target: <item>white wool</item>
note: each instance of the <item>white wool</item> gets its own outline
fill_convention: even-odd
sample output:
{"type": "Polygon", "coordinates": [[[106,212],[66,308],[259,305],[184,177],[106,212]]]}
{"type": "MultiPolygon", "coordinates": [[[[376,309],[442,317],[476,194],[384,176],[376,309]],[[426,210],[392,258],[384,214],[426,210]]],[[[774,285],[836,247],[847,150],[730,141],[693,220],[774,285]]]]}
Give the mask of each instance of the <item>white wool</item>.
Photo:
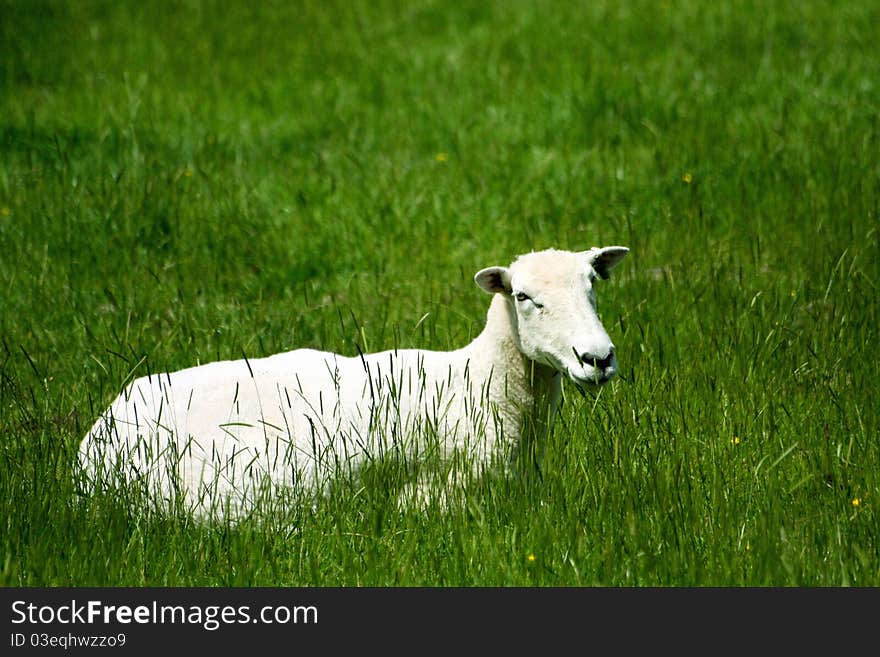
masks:
{"type": "MultiPolygon", "coordinates": [[[[562,373],[579,386],[605,382],[616,374],[614,347],[597,316],[591,282],[607,273],[627,251],[621,246],[576,253],[550,250],[520,256],[509,268],[493,267],[477,273],[476,282],[493,295],[484,329],[472,343],[456,351],[395,350],[350,357],[303,348],[259,359],[226,361],[135,379],[95,422],[80,446],[80,462],[90,484],[140,483],[156,501],[183,501],[194,513],[216,517],[237,515],[250,509],[258,490],[289,488],[320,492],[338,476],[354,474],[368,461],[392,455],[416,460],[427,450],[426,436],[433,437],[444,460],[463,454],[477,475],[497,458],[510,459],[526,436],[542,443],[551,426],[560,394],[562,373]]],[[[401,497],[426,503],[434,495],[424,482],[415,481],[401,497]]]]}

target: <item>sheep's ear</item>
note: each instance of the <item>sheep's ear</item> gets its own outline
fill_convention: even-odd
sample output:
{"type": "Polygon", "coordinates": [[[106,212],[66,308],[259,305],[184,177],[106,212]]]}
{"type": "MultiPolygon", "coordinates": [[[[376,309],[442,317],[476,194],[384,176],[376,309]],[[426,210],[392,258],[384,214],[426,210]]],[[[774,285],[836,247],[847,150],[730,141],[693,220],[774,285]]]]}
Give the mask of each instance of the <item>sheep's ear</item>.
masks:
{"type": "Polygon", "coordinates": [[[623,258],[629,251],[628,247],[618,246],[610,246],[601,248],[595,247],[586,252],[591,265],[601,279],[608,279],[611,271],[623,258]]]}
{"type": "Polygon", "coordinates": [[[492,294],[497,293],[503,293],[510,294],[512,290],[510,279],[510,274],[507,268],[498,266],[481,269],[475,276],[474,279],[478,286],[488,293],[492,294]]]}

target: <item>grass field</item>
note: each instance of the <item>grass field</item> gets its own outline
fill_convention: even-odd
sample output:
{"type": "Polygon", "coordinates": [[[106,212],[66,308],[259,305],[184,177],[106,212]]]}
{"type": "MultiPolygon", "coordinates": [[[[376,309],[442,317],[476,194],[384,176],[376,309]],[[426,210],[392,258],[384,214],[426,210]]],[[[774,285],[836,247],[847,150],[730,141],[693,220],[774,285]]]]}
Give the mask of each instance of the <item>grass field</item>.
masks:
{"type": "Polygon", "coordinates": [[[880,303],[880,5],[867,2],[409,2],[63,2],[0,0],[0,585],[347,585],[880,586],[880,303]],[[159,518],[107,496],[77,501],[72,476],[78,442],[127,377],[220,359],[261,356],[302,346],[346,353],[395,347],[456,348],[481,330],[489,298],[472,283],[474,271],[550,245],[575,250],[606,244],[627,244],[633,251],[598,293],[603,321],[619,350],[621,374],[612,384],[584,398],[568,388],[539,479],[491,478],[468,489],[469,504],[445,513],[399,512],[377,473],[310,508],[288,510],[296,522],[204,526],[184,516],[159,518]]]}

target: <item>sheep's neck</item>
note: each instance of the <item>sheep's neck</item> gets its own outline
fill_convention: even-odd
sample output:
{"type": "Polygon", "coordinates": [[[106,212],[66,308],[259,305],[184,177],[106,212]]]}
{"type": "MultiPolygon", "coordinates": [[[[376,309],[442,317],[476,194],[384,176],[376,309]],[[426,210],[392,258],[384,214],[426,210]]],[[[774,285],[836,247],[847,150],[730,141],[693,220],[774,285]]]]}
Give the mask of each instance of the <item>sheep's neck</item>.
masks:
{"type": "Polygon", "coordinates": [[[501,294],[495,294],[489,309],[485,328],[469,347],[472,362],[479,362],[482,371],[491,371],[493,375],[490,391],[490,398],[512,415],[506,419],[514,422],[520,433],[519,438],[526,441],[534,439],[541,443],[551,428],[561,390],[561,378],[558,372],[550,367],[532,360],[523,354],[519,347],[515,311],[511,302],[501,294]]]}

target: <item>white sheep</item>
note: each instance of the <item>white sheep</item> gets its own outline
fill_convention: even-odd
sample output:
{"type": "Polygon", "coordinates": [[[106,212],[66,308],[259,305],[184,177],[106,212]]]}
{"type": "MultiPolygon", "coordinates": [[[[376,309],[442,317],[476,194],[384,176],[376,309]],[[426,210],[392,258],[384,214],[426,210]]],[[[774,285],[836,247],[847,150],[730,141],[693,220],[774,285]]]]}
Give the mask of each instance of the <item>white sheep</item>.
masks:
{"type": "MultiPolygon", "coordinates": [[[[479,474],[497,458],[510,459],[523,439],[541,443],[551,428],[561,390],[561,374],[579,386],[607,383],[617,372],[615,348],[597,315],[593,282],[608,275],[629,250],[623,246],[609,246],[576,253],[551,249],[520,256],[508,267],[489,267],[475,274],[476,284],[493,295],[484,330],[468,345],[455,351],[393,350],[350,357],[304,348],[257,359],[216,362],[133,380],[102,414],[81,443],[79,457],[87,485],[140,483],[152,498],[163,503],[182,501],[197,515],[235,517],[253,508],[257,498],[268,490],[321,491],[338,476],[354,474],[369,460],[391,455],[417,461],[433,444],[445,462],[455,455],[466,455],[469,472],[479,474]]],[[[424,504],[445,494],[427,483],[420,477],[406,485],[400,500],[424,504]]]]}

